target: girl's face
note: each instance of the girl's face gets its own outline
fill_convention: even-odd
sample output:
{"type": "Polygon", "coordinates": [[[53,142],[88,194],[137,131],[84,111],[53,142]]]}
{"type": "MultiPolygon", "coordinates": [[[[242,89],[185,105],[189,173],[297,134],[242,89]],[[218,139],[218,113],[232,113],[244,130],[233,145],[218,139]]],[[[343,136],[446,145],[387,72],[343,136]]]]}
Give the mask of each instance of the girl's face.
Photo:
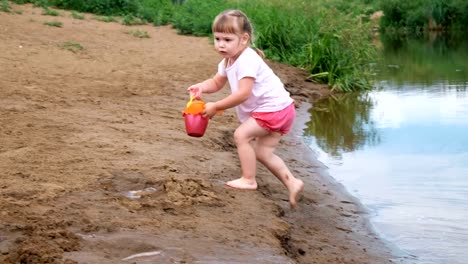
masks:
{"type": "Polygon", "coordinates": [[[226,33],[214,32],[214,40],[215,48],[220,54],[222,56],[227,59],[232,58],[236,58],[240,53],[242,51],[247,47],[248,39],[248,33],[241,36],[231,33],[226,33]]]}

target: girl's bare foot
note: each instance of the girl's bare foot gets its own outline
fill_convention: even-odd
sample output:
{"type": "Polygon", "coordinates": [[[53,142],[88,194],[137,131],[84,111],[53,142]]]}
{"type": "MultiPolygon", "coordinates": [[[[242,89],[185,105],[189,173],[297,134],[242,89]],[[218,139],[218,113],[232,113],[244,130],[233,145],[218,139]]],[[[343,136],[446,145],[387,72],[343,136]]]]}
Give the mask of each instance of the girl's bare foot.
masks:
{"type": "Polygon", "coordinates": [[[295,208],[297,205],[297,201],[299,197],[299,194],[303,191],[304,187],[304,185],[303,181],[299,179],[295,179],[294,183],[292,185],[291,183],[290,189],[289,200],[291,208],[295,208]]]}
{"type": "Polygon", "coordinates": [[[241,178],[227,182],[225,184],[230,187],[232,188],[244,190],[256,190],[257,188],[257,182],[254,180],[249,180],[241,177],[241,178]]]}

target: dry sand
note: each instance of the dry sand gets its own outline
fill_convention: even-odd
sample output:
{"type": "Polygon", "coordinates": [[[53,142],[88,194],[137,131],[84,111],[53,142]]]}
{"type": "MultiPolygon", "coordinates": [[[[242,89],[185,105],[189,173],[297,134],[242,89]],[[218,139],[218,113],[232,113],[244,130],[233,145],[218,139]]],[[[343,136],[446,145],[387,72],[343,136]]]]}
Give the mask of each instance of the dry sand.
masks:
{"type": "MultiPolygon", "coordinates": [[[[287,190],[261,165],[258,171],[259,189],[255,191],[231,190],[222,184],[239,176],[239,164],[232,135],[237,123],[234,111],[229,110],[211,120],[205,137],[193,138],[186,135],[181,113],[188,98],[186,87],[214,74],[219,59],[208,39],[177,35],[171,27],[155,27],[151,25],[127,27],[120,24],[99,22],[89,15],[83,20],[72,19],[69,12],[60,10],[60,17],[43,16],[41,9],[28,5],[13,5],[13,9],[22,13],[0,13],[0,263],[328,263],[402,263],[406,259],[394,251],[371,230],[364,208],[329,176],[302,140],[303,124],[307,121],[310,102],[329,93],[325,87],[305,82],[305,72],[280,64],[269,62],[297,101],[299,114],[293,132],[282,140],[278,154],[283,157],[294,173],[307,183],[297,211],[289,210],[287,190]],[[151,38],[138,38],[127,33],[131,30],[147,31],[151,38]],[[84,50],[69,50],[65,43],[79,43],[84,50]],[[44,25],[45,21],[60,21],[64,26],[54,27],[44,25]]],[[[228,88],[219,94],[207,96],[205,100],[214,100],[226,95],[228,88]]]]}

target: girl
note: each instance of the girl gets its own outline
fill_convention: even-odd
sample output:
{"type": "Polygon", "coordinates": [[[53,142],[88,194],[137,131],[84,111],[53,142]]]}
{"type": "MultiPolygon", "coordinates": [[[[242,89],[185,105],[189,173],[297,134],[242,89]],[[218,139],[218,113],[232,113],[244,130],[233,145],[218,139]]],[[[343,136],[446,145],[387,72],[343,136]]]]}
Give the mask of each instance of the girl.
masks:
{"type": "Polygon", "coordinates": [[[218,71],[214,77],[189,87],[188,90],[193,97],[200,98],[203,93],[213,93],[219,91],[228,81],[231,89],[231,95],[219,101],[206,103],[206,107],[203,113],[204,117],[210,118],[214,116],[217,111],[235,107],[239,119],[241,123],[234,133],[234,137],[241,165],[241,178],[225,183],[229,187],[246,190],[257,190],[256,173],[256,164],[257,160],[267,167],[287,188],[289,192],[289,202],[292,207],[296,207],[298,194],[303,190],[304,184],[301,180],[294,177],[281,158],[274,154],[275,149],[283,135],[289,132],[292,126],[295,116],[294,102],[280,80],[263,60],[264,54],[259,50],[251,47],[253,35],[252,25],[246,15],[238,10],[228,10],[221,13],[215,18],[212,26],[215,48],[224,59],[218,64],[218,71]]]}

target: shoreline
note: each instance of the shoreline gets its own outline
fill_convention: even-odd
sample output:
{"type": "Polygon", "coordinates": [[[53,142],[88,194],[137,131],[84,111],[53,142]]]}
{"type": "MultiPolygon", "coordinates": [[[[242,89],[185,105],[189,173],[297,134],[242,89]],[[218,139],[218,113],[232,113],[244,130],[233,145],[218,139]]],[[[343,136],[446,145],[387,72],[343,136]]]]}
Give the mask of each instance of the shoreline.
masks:
{"type": "MultiPolygon", "coordinates": [[[[310,230],[301,227],[305,225],[312,225],[314,230],[316,225],[321,226],[327,225],[325,233],[336,233],[327,238],[321,238],[321,241],[313,241],[312,255],[320,254],[328,244],[332,244],[341,249],[343,257],[336,259],[338,263],[406,263],[407,260],[403,252],[379,235],[370,222],[369,212],[358,198],[351,195],[342,184],[338,183],[332,176],[328,174],[327,169],[315,156],[312,149],[305,144],[303,134],[306,122],[311,118],[307,111],[313,106],[307,102],[302,102],[297,109],[297,117],[291,133],[285,137],[283,144],[288,145],[294,144],[299,149],[299,153],[279,147],[278,154],[289,159],[302,160],[309,165],[302,168],[295,166],[290,167],[305,183],[305,189],[302,199],[299,204],[302,215],[291,212],[285,214],[286,221],[293,225],[297,225],[298,220],[302,226],[294,228],[291,236],[294,241],[294,234],[309,234],[310,230]],[[314,214],[322,214],[322,217],[318,217],[320,223],[313,223],[315,218],[314,214]],[[310,204],[315,205],[312,212],[306,212],[310,204]],[[366,256],[362,258],[356,252],[362,251],[366,256]],[[346,252],[354,252],[352,257],[346,256],[346,252]]],[[[311,245],[302,241],[296,241],[289,247],[301,252],[303,248],[311,245]]],[[[322,263],[315,262],[314,258],[307,258],[296,253],[299,263],[322,263]]],[[[310,239],[314,240],[314,234],[310,233],[310,239]]]]}

